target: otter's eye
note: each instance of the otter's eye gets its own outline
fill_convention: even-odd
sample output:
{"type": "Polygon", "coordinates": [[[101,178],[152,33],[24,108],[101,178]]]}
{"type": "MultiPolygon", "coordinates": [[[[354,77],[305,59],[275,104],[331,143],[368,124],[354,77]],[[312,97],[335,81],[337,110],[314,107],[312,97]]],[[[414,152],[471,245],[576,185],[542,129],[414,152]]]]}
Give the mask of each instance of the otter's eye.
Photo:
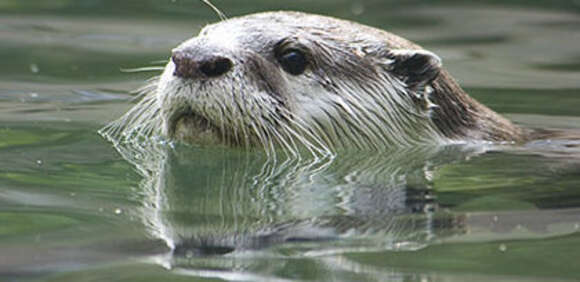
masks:
{"type": "Polygon", "coordinates": [[[305,55],[302,51],[295,49],[288,49],[278,56],[278,61],[281,65],[284,70],[289,73],[293,75],[299,75],[304,72],[306,68],[308,63],[305,55]]]}

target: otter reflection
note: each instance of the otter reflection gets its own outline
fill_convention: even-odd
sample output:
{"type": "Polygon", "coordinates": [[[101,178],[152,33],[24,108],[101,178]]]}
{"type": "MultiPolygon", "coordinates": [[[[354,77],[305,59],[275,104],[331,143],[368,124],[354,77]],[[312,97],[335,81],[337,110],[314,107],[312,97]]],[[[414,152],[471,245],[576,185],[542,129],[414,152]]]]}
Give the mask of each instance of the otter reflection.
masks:
{"type": "Polygon", "coordinates": [[[343,152],[337,158],[307,159],[269,159],[264,154],[219,148],[196,148],[181,146],[173,147],[155,144],[156,145],[118,147],[125,157],[136,165],[144,176],[142,186],[144,206],[141,213],[151,235],[164,240],[171,249],[174,257],[223,254],[263,249],[278,250],[297,244],[306,252],[359,248],[384,249],[417,248],[446,233],[463,233],[462,217],[440,212],[431,187],[431,178],[435,169],[444,164],[462,160],[479,153],[473,149],[458,146],[438,147],[426,147],[373,154],[343,152]]]}
{"type": "MultiPolygon", "coordinates": [[[[169,247],[169,251],[152,257],[156,263],[188,275],[218,277],[230,275],[259,275],[292,269],[287,258],[291,257],[304,263],[320,263],[319,267],[343,271],[366,271],[370,276],[385,277],[384,271],[373,269],[346,258],[348,253],[372,251],[405,250],[417,250],[436,243],[466,240],[501,239],[504,235],[510,238],[560,235],[575,232],[580,212],[577,208],[560,210],[534,209],[500,213],[483,211],[478,213],[450,212],[439,206],[437,195],[432,191],[433,181],[441,179],[441,175],[448,167],[470,167],[473,162],[468,160],[490,150],[486,147],[452,146],[426,147],[380,152],[340,152],[336,158],[269,158],[265,153],[219,148],[174,147],[154,140],[145,140],[150,143],[116,143],[117,150],[144,175],[140,188],[143,205],[138,212],[151,237],[162,240],[169,247]],[[524,228],[538,234],[508,234],[524,228]],[[550,228],[557,223],[558,229],[550,228]]],[[[561,165],[560,172],[570,165],[570,159],[564,159],[544,151],[538,158],[552,160],[548,165],[561,165]]],[[[530,154],[523,147],[518,150],[509,150],[507,156],[530,154]]],[[[247,277],[250,281],[274,279],[276,275],[270,277],[247,277]]],[[[440,192],[439,196],[450,196],[440,192]]]]}

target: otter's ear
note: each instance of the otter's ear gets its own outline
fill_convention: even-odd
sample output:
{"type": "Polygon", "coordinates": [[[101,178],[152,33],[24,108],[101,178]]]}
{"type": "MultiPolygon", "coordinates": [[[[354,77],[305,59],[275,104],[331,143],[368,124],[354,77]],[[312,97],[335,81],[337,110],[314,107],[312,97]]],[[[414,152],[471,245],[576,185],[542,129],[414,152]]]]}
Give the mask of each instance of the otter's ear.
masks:
{"type": "Polygon", "coordinates": [[[390,67],[392,73],[401,78],[406,83],[409,88],[415,88],[422,87],[434,80],[440,73],[442,64],[440,59],[437,55],[425,50],[389,50],[387,57],[393,61],[390,67]]]}

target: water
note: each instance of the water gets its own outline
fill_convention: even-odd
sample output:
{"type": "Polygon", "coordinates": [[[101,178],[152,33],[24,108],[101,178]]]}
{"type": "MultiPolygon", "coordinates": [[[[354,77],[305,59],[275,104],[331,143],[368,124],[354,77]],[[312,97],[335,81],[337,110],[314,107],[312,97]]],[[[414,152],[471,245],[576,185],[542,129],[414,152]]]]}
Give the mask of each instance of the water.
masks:
{"type": "MultiPolygon", "coordinates": [[[[140,148],[115,148],[95,132],[130,107],[131,92],[156,72],[126,72],[121,70],[164,64],[172,47],[197,32],[203,24],[218,20],[211,10],[193,1],[29,1],[1,0],[0,9],[0,281],[127,281],[192,280],[283,281],[293,280],[382,281],[517,281],[577,280],[580,257],[580,151],[572,141],[540,141],[521,147],[470,147],[418,148],[377,153],[343,152],[335,159],[280,159],[274,163],[261,154],[211,148],[149,144],[140,148]]],[[[388,1],[352,1],[281,4],[268,1],[215,2],[229,16],[262,10],[296,9],[338,16],[385,28],[417,42],[441,56],[447,68],[473,96],[522,125],[537,128],[561,128],[571,132],[580,129],[580,21],[578,1],[489,1],[470,6],[458,1],[388,1]]]]}

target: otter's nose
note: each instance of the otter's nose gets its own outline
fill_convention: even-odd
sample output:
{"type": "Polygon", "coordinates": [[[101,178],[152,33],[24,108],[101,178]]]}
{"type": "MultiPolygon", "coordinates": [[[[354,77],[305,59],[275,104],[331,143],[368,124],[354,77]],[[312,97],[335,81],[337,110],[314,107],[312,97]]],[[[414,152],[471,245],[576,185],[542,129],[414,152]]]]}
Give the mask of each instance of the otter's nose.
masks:
{"type": "Polygon", "coordinates": [[[225,57],[218,55],[209,55],[197,56],[184,51],[174,51],[172,55],[172,60],[175,65],[174,75],[183,78],[208,78],[221,76],[226,73],[232,68],[233,64],[231,60],[225,57]]]}

